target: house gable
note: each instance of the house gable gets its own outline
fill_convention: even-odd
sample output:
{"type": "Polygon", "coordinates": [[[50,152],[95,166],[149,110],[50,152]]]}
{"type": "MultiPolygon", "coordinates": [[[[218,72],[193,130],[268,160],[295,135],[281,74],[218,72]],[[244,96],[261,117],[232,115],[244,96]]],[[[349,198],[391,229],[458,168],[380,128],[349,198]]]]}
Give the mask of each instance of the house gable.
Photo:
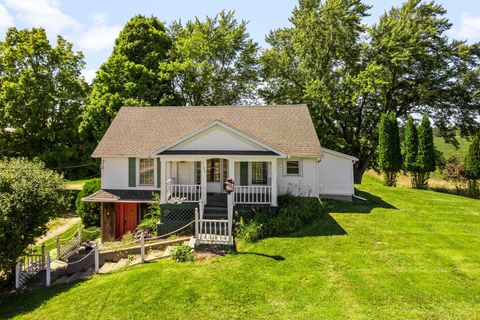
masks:
{"type": "Polygon", "coordinates": [[[170,145],[155,152],[154,155],[162,154],[177,153],[179,154],[192,151],[197,152],[205,151],[212,152],[218,151],[222,153],[235,152],[245,152],[255,154],[260,154],[283,155],[280,151],[276,150],[253,138],[219,121],[214,121],[206,126],[187,135],[170,145]]]}

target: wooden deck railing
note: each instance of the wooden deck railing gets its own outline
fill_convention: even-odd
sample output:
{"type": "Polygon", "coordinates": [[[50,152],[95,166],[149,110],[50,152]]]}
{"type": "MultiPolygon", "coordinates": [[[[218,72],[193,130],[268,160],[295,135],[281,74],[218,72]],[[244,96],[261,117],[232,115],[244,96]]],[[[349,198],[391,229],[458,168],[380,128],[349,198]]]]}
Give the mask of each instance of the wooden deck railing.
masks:
{"type": "Polygon", "coordinates": [[[234,202],[237,204],[271,204],[271,186],[234,186],[234,202]]]}
{"type": "Polygon", "coordinates": [[[170,184],[169,187],[169,194],[171,198],[176,198],[182,200],[186,202],[196,202],[200,201],[202,194],[202,189],[201,185],[190,185],[174,184],[170,184]]]}

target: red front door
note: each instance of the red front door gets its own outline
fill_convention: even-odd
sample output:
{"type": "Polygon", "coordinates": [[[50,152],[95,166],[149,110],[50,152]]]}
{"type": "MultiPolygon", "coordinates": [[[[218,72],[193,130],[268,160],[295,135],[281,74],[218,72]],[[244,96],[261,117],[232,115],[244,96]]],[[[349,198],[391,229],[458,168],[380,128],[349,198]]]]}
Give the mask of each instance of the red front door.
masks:
{"type": "Polygon", "coordinates": [[[115,203],[116,209],[115,230],[115,234],[116,240],[125,234],[125,233],[134,231],[137,225],[137,203],[115,203]]]}

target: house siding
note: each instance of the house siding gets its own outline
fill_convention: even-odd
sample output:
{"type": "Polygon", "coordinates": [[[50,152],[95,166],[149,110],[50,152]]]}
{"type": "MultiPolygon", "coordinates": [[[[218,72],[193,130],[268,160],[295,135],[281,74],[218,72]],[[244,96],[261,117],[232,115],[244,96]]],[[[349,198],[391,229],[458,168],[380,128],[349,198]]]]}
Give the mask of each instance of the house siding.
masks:
{"type": "Polygon", "coordinates": [[[324,155],[318,166],[319,195],[348,195],[350,196],[354,194],[353,173],[353,165],[352,160],[336,155],[330,153],[324,152],[324,155]]]}

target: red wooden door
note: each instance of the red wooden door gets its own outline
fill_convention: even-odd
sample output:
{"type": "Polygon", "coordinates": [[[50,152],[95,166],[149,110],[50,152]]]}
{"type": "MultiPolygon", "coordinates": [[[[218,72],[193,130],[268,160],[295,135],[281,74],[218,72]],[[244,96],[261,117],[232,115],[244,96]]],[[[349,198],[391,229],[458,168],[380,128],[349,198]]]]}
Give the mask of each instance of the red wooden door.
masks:
{"type": "Polygon", "coordinates": [[[137,225],[137,203],[115,203],[116,210],[115,229],[115,238],[118,239],[126,233],[130,231],[130,233],[134,231],[137,225]]]}
{"type": "Polygon", "coordinates": [[[115,238],[118,239],[124,234],[124,226],[125,228],[124,220],[124,216],[123,203],[115,203],[116,214],[115,219],[115,238]]]}
{"type": "Polygon", "coordinates": [[[137,204],[135,203],[125,203],[124,206],[125,224],[124,233],[129,232],[133,232],[135,229],[137,225],[137,204]]]}

